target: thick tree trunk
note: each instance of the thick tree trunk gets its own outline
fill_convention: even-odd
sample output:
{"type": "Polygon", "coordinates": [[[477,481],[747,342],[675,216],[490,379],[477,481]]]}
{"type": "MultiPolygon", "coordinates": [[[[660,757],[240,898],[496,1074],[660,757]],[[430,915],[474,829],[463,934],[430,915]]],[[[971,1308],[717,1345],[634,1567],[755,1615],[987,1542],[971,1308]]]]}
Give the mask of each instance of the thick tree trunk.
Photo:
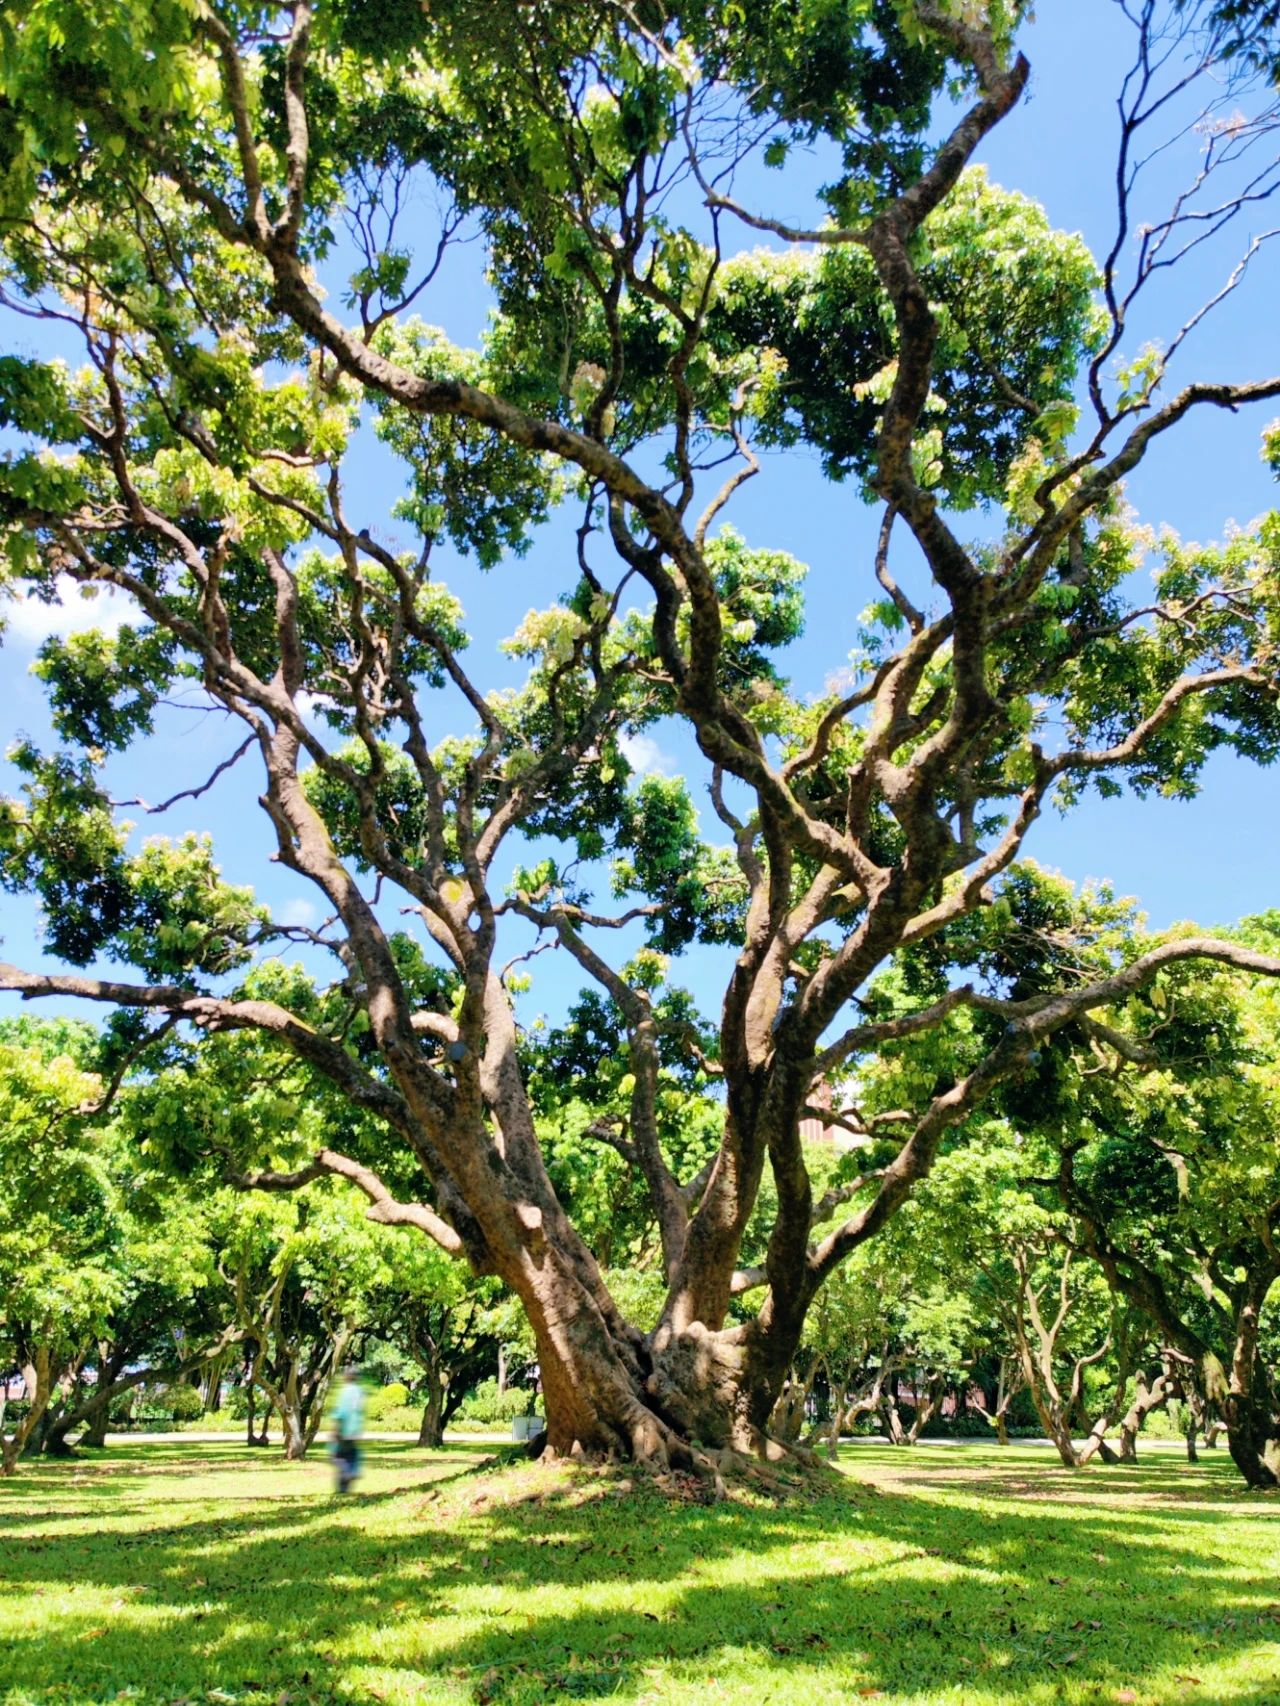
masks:
{"type": "Polygon", "coordinates": [[[87,1423],[85,1430],[77,1443],[81,1447],[93,1449],[105,1449],[110,1416],[110,1403],[105,1397],[90,1408],[86,1419],[87,1423]]]}
{"type": "Polygon", "coordinates": [[[44,1347],[36,1349],[22,1369],[29,1408],[26,1414],[16,1425],[12,1434],[0,1438],[0,1475],[7,1477],[13,1475],[39,1429],[54,1388],[52,1361],[49,1351],[44,1347]]]}
{"type": "Polygon", "coordinates": [[[72,1448],[67,1436],[77,1424],[77,1416],[60,1416],[50,1423],[47,1414],[40,1433],[38,1448],[43,1455],[55,1458],[68,1458],[72,1456],[72,1448]]]}
{"type": "Polygon", "coordinates": [[[1223,1405],[1230,1454],[1248,1485],[1256,1489],[1272,1489],[1280,1487],[1280,1422],[1266,1396],[1246,1392],[1229,1394],[1223,1405]]]}
{"type": "Polygon", "coordinates": [[[299,1461],[305,1456],[307,1445],[305,1422],[299,1409],[291,1407],[282,1409],[278,1407],[282,1423],[284,1456],[287,1461],[299,1461]]]}
{"type": "Polygon", "coordinates": [[[437,1449],[444,1444],[444,1432],[443,1413],[446,1389],[436,1377],[429,1376],[427,1386],[427,1396],[422,1415],[417,1443],[421,1447],[437,1449]]]}

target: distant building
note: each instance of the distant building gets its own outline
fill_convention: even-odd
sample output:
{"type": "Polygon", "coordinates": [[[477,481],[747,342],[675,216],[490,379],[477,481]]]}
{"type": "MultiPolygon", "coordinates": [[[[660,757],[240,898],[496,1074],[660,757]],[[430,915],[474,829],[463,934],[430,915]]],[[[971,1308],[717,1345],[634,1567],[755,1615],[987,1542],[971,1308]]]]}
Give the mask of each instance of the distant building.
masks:
{"type": "MultiPolygon", "coordinates": [[[[821,1118],[816,1113],[799,1121],[799,1135],[803,1141],[826,1142],[843,1149],[862,1147],[866,1140],[859,1137],[844,1124],[821,1118]]],[[[833,1112],[833,1101],[834,1093],[831,1085],[824,1080],[814,1091],[809,1104],[811,1108],[829,1113],[833,1112]]],[[[838,1111],[843,1115],[846,1111],[842,1109],[838,1111]]],[[[851,1118],[849,1124],[856,1123],[851,1118]]]]}

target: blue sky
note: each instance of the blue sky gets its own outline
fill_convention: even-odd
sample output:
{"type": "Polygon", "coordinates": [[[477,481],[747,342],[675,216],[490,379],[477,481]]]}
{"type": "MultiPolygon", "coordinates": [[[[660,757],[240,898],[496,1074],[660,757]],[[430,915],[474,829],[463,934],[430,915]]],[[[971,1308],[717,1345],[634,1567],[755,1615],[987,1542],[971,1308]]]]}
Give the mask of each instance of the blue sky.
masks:
{"type": "MultiPolygon", "coordinates": [[[[1280,815],[1278,775],[1223,756],[1211,764],[1195,802],[1090,800],[1064,820],[1048,812],[1026,842],[1026,853],[1077,878],[1110,878],[1121,892],[1137,895],[1157,928],[1186,917],[1211,925],[1280,903],[1276,857],[1280,815]]],[[[1114,226],[1115,97],[1131,54],[1131,34],[1113,0],[1041,0],[1038,19],[1022,36],[1034,70],[1028,95],[978,154],[994,181],[1042,200],[1056,226],[1083,233],[1096,254],[1109,247],[1114,226]]],[[[786,661],[800,690],[813,693],[846,664],[858,612],[876,595],[870,563],[876,522],[853,486],[824,482],[815,458],[798,453],[766,457],[763,475],[743,489],[728,518],[753,544],[786,549],[810,565],[807,632],[786,661]]],[[[1276,409],[1231,415],[1207,410],[1159,445],[1131,482],[1127,495],[1143,520],[1198,540],[1218,539],[1231,523],[1245,524],[1276,502],[1274,482],[1258,456],[1261,431],[1276,409]]],[[[545,606],[572,583],[568,517],[550,527],[528,555],[484,575],[445,552],[437,560],[467,609],[474,638],[470,666],[485,687],[513,680],[516,671],[495,649],[530,607],[545,606]]],[[[147,821],[135,810],[140,834],[211,830],[226,877],[254,884],[284,921],[315,921],[322,905],[295,880],[267,863],[271,841],[247,769],[183,809],[147,821]]],[[[1260,255],[1247,282],[1195,336],[1181,376],[1227,380],[1258,376],[1280,367],[1276,311],[1280,245],[1260,255]]],[[[168,713],[141,767],[135,758],[110,772],[114,790],[155,800],[198,781],[239,742],[221,718],[192,710],[168,713]]],[[[76,605],[70,614],[18,608],[0,656],[0,747],[23,731],[43,742],[48,728],[39,686],[27,673],[36,645],[53,624],[85,623],[87,611],[76,605]]],[[[1190,307],[1218,287],[1238,257],[1237,233],[1184,269],[1153,301],[1122,347],[1131,356],[1147,339],[1169,340],[1190,307]]],[[[477,337],[487,311],[478,249],[464,249],[416,308],[461,344],[477,337]]],[[[776,217],[812,222],[823,160],[794,159],[785,174],[755,173],[739,191],[776,217]]],[[[364,443],[346,475],[350,514],[377,534],[391,535],[395,477],[375,445],[364,443]]],[[[30,966],[41,963],[36,920],[28,902],[0,896],[0,955],[30,966]]],[[[559,1011],[580,980],[555,954],[539,958],[525,1012],[559,1011]]],[[[722,983],[723,956],[704,955],[672,971],[714,1011],[722,983]]],[[[680,731],[663,728],[636,756],[663,769],[691,768],[696,757],[680,731]]],[[[1158,217],[1170,186],[1194,170],[1202,140],[1193,135],[1167,158],[1146,217],[1158,217]]],[[[13,348],[36,350],[28,325],[10,329],[13,348]]],[[[124,612],[104,599],[94,608],[115,622],[124,612]]],[[[756,234],[742,230],[742,247],[755,246],[756,234]]],[[[969,531],[981,535],[984,519],[972,517],[969,531]]]]}

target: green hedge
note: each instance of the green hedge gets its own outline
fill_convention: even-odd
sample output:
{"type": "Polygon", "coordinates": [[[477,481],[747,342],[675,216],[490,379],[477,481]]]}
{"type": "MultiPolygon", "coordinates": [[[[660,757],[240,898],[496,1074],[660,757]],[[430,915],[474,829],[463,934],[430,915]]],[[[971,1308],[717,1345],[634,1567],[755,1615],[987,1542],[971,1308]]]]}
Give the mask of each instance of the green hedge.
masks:
{"type": "Polygon", "coordinates": [[[491,1378],[479,1384],[461,1405],[456,1415],[456,1423],[461,1424],[471,1423],[482,1426],[503,1426],[517,1417],[534,1414],[536,1406],[536,1394],[528,1388],[511,1387],[499,1394],[496,1379],[491,1378]]]}
{"type": "Polygon", "coordinates": [[[385,1421],[391,1411],[404,1409],[408,1402],[408,1389],[402,1382],[395,1382],[377,1388],[369,1395],[366,1405],[366,1418],[369,1423],[385,1421]]]}

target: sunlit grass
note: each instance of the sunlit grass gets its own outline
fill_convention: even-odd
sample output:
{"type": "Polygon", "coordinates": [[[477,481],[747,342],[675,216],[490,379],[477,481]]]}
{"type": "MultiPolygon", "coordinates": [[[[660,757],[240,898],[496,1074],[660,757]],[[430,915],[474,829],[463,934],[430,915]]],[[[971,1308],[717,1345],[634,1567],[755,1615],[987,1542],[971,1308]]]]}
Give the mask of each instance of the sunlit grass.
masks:
{"type": "Polygon", "coordinates": [[[0,1701],[9,1706],[122,1700],[286,1706],[370,1701],[522,1706],[550,1699],[807,1703],[1139,1703],[1143,1706],[1280,1706],[1280,1502],[1241,1493],[1229,1461],[1188,1469],[1164,1454],[1132,1469],[1065,1472],[1035,1449],[858,1446],[843,1459],[848,1479],[784,1507],[756,1499],[709,1507],[621,1489],[618,1476],[522,1468],[472,1473],[483,1451],[374,1444],[360,1495],[334,1501],[324,1458],[297,1467],[231,1443],[131,1444],[69,1464],[34,1464],[0,1489],[0,1701]]]}

